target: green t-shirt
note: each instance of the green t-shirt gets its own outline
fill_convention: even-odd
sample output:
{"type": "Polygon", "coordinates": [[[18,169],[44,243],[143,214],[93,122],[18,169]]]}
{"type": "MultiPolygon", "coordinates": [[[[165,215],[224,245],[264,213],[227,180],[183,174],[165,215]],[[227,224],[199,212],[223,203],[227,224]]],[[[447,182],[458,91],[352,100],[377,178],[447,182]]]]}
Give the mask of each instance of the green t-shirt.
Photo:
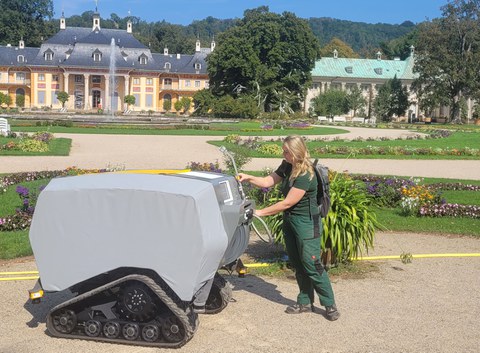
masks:
{"type": "Polygon", "coordinates": [[[315,175],[310,181],[310,174],[308,173],[299,176],[292,181],[289,179],[292,171],[292,165],[285,160],[283,160],[281,164],[277,169],[275,173],[282,178],[281,186],[281,190],[285,198],[292,187],[299,189],[307,191],[306,192],[299,202],[287,210],[286,211],[292,214],[309,215],[318,214],[318,208],[316,205],[317,183],[315,175]]]}

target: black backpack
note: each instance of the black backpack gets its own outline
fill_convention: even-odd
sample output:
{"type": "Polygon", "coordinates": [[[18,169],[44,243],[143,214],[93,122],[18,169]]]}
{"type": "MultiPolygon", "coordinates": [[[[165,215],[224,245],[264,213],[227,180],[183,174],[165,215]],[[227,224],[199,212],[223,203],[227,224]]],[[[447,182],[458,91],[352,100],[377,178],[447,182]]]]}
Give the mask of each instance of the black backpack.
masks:
{"type": "Polygon", "coordinates": [[[317,180],[317,205],[319,209],[319,213],[322,218],[326,217],[330,209],[331,203],[330,195],[329,178],[329,171],[327,167],[319,163],[317,158],[313,163],[313,167],[317,180]]]}

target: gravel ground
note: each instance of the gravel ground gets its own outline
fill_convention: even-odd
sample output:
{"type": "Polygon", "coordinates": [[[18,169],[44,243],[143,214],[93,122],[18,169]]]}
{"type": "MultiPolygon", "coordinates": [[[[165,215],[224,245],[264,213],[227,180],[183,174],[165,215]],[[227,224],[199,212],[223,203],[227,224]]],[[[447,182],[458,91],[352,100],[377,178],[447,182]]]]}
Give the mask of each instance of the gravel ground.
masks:
{"type": "MultiPolygon", "coordinates": [[[[199,328],[191,341],[176,351],[181,352],[240,352],[244,353],[265,352],[271,353],[290,352],[478,352],[480,325],[480,257],[417,258],[407,265],[398,260],[376,261],[379,270],[368,274],[365,279],[349,279],[337,278],[332,282],[342,316],[337,322],[330,322],[325,319],[323,308],[317,307],[317,312],[298,315],[284,314],[285,306],[293,303],[297,290],[295,280],[248,275],[244,278],[226,275],[234,285],[234,299],[221,314],[201,316],[199,328]]],[[[52,353],[72,353],[85,352],[140,353],[157,352],[159,349],[53,338],[46,333],[45,316],[50,308],[68,297],[66,293],[49,294],[40,305],[31,305],[27,300],[27,290],[33,286],[33,281],[0,282],[1,311],[0,334],[0,353],[30,353],[36,351],[52,353]]],[[[480,253],[480,240],[468,237],[455,237],[390,233],[378,233],[376,249],[368,255],[398,255],[404,251],[415,254],[442,253],[480,253]]],[[[29,260],[0,263],[0,272],[35,270],[35,262],[29,260]]]]}
{"type": "MultiPolygon", "coordinates": [[[[72,149],[70,155],[65,157],[58,156],[48,157],[22,157],[0,156],[0,173],[64,169],[68,167],[75,166],[82,168],[104,168],[108,166],[122,166],[128,169],[184,169],[189,162],[206,162],[223,161],[223,154],[214,146],[205,142],[211,140],[220,140],[224,137],[184,136],[91,135],[83,134],[56,134],[57,137],[66,137],[72,139],[72,149]]],[[[480,180],[480,160],[421,160],[335,159],[326,159],[321,162],[334,170],[355,173],[367,173],[389,175],[424,177],[441,177],[480,180]]],[[[389,129],[379,129],[348,127],[349,133],[328,137],[333,138],[337,136],[350,139],[360,136],[365,137],[406,137],[416,133],[403,130],[389,129]]],[[[280,159],[262,159],[253,160],[244,166],[243,170],[261,170],[266,167],[275,168],[279,165],[280,159]]]]}
{"type": "MultiPolygon", "coordinates": [[[[342,316],[337,322],[328,322],[321,307],[314,313],[291,316],[284,313],[285,306],[293,303],[297,293],[296,283],[292,280],[248,275],[244,278],[232,276],[227,277],[234,285],[234,300],[222,313],[200,317],[200,326],[193,339],[177,352],[269,352],[451,352],[480,352],[480,257],[443,257],[439,258],[415,258],[411,264],[404,264],[399,260],[376,261],[379,270],[362,279],[337,278],[332,282],[342,316]]],[[[102,168],[108,165],[123,165],[127,168],[184,168],[188,162],[209,162],[223,159],[218,149],[204,142],[215,137],[88,135],[63,135],[73,139],[72,154],[68,157],[0,157],[0,173],[61,169],[74,165],[84,168],[102,168]]],[[[0,281],[1,314],[0,329],[0,353],[29,353],[37,351],[52,353],[98,352],[133,353],[157,352],[158,349],[52,338],[46,332],[45,317],[49,309],[68,297],[68,293],[49,294],[41,305],[31,305],[27,300],[27,290],[33,286],[33,281],[0,281]]],[[[326,164],[336,170],[348,170],[352,172],[411,176],[480,179],[480,161],[399,161],[377,160],[325,160],[326,164]]],[[[398,255],[405,251],[414,254],[480,253],[480,239],[416,234],[378,233],[376,240],[376,249],[368,255],[398,255]]],[[[0,272],[36,270],[33,259],[0,262],[0,272]]],[[[350,138],[360,135],[366,137],[378,132],[401,135],[403,131],[350,128],[350,138]]],[[[277,167],[279,160],[254,160],[246,166],[246,170],[260,169],[266,166],[277,167]]]]}

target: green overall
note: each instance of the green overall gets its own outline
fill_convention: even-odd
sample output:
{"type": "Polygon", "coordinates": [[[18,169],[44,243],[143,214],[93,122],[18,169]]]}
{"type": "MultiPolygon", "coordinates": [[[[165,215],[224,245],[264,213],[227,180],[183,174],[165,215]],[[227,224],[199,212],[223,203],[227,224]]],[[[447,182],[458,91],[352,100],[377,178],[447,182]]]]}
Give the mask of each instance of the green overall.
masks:
{"type": "Polygon", "coordinates": [[[281,190],[285,197],[292,187],[307,191],[298,203],[283,213],[283,231],[286,248],[289,260],[295,270],[296,278],[300,292],[297,297],[297,304],[314,304],[314,290],[318,295],[322,306],[330,306],[335,304],[333,290],[328,275],[321,262],[321,219],[318,214],[318,208],[316,204],[317,182],[315,176],[310,180],[310,174],[301,175],[291,182],[289,178],[293,167],[290,163],[283,161],[279,168],[274,172],[282,178],[281,190]]]}

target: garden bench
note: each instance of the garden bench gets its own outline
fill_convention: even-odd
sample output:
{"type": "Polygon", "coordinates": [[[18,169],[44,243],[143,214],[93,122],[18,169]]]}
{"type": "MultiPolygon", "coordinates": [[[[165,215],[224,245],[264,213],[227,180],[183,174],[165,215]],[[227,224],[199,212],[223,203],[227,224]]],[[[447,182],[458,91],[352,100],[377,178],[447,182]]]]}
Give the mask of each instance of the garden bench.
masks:
{"type": "Polygon", "coordinates": [[[0,118],[0,135],[6,136],[9,134],[10,130],[10,126],[7,119],[3,118],[0,118]]]}
{"type": "Polygon", "coordinates": [[[318,116],[318,120],[321,122],[328,122],[331,120],[325,116],[318,116]]]}
{"type": "Polygon", "coordinates": [[[344,122],[344,123],[346,122],[346,118],[341,116],[334,116],[333,118],[333,122],[344,122]]]}
{"type": "Polygon", "coordinates": [[[365,123],[365,118],[359,117],[353,117],[351,121],[354,123],[363,123],[361,124],[365,123]]]}

